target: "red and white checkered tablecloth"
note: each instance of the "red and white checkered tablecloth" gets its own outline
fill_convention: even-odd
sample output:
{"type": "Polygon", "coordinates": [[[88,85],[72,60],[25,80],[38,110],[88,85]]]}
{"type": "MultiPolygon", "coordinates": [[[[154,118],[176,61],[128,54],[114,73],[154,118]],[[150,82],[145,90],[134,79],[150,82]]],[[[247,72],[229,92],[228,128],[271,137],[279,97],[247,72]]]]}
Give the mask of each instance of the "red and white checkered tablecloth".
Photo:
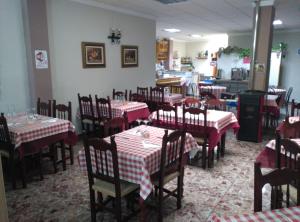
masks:
{"type": "Polygon", "coordinates": [[[168,94],[165,94],[164,97],[164,102],[166,102],[170,104],[170,105],[174,105],[176,103],[180,103],[182,101],[183,97],[183,95],[181,94],[172,93],[168,94]]]}
{"type": "Polygon", "coordinates": [[[33,119],[34,118],[28,119],[26,115],[21,115],[13,117],[7,119],[10,135],[12,142],[15,146],[17,148],[23,143],[29,142],[40,139],[46,137],[62,133],[69,132],[75,132],[75,126],[69,121],[45,116],[37,115],[37,118],[33,119]]]}
{"type": "Polygon", "coordinates": [[[276,100],[278,97],[278,95],[267,95],[267,97],[265,99],[265,104],[263,105],[270,107],[278,107],[278,105],[276,101],[276,100]]]}
{"type": "MultiPolygon", "coordinates": [[[[235,115],[231,112],[226,111],[214,110],[207,110],[207,126],[210,127],[215,128],[217,131],[218,132],[230,124],[238,122],[235,115]]],[[[178,107],[178,121],[179,123],[183,123],[183,112],[182,107],[178,107]]],[[[150,117],[151,119],[156,120],[157,116],[156,112],[153,112],[150,117]]],[[[200,124],[204,125],[204,116],[202,115],[199,116],[200,120],[200,124]]],[[[173,111],[170,115],[174,117],[174,122],[175,120],[175,115],[173,111]]],[[[188,115],[190,114],[186,114],[186,117],[190,116],[188,115]]],[[[162,112],[159,114],[162,115],[162,112]]]]}
{"type": "MultiPolygon", "coordinates": [[[[140,186],[140,196],[145,200],[152,190],[152,184],[150,178],[151,174],[158,172],[160,163],[160,159],[162,140],[164,133],[164,129],[150,126],[140,125],[142,126],[136,127],[115,135],[115,139],[117,146],[119,166],[120,176],[121,179],[127,181],[141,185],[140,186]],[[144,131],[148,131],[150,133],[150,137],[146,139],[142,137],[140,132],[144,131]]],[[[193,137],[189,134],[186,135],[185,152],[188,152],[193,149],[198,147],[197,143],[193,137]]],[[[87,172],[85,154],[84,149],[80,149],[78,158],[81,171],[87,172]]],[[[92,155],[92,165],[94,169],[96,166],[95,159],[92,155]]],[[[106,138],[108,142],[110,138],[106,138]]],[[[110,169],[111,173],[112,169],[110,169]]]]}
{"type": "Polygon", "coordinates": [[[201,91],[212,90],[212,94],[213,94],[219,99],[221,98],[221,94],[227,91],[225,90],[228,89],[224,86],[200,86],[199,89],[201,91]]]}
{"type": "Polygon", "coordinates": [[[271,211],[267,211],[259,212],[251,214],[247,214],[231,216],[218,217],[216,214],[212,214],[208,220],[210,222],[299,222],[300,220],[300,207],[298,206],[296,207],[284,208],[271,211]]]}
{"type": "MultiPolygon", "coordinates": [[[[147,118],[149,114],[149,112],[148,107],[146,103],[130,101],[111,100],[111,102],[112,118],[119,117],[121,117],[126,110],[128,117],[129,120],[134,120],[137,118],[147,118]],[[131,113],[134,113],[134,117],[130,117],[131,113]],[[134,112],[136,111],[141,111],[140,113],[134,112]]],[[[108,116],[108,109],[101,109],[100,112],[101,112],[103,116],[108,116]]],[[[93,103],[94,112],[94,116],[97,117],[98,115],[96,105],[96,103],[93,103]]],[[[77,115],[80,119],[80,115],[79,111],[77,115]]],[[[88,109],[83,109],[83,113],[86,110],[90,110],[88,109]]],[[[86,114],[88,113],[84,113],[82,114],[86,114]]]]}

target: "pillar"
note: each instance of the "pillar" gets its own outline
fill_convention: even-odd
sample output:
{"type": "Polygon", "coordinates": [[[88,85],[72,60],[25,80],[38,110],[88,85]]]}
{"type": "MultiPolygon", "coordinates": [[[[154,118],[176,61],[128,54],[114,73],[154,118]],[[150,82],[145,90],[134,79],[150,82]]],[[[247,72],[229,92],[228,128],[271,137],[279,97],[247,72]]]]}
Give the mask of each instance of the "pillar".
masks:
{"type": "Polygon", "coordinates": [[[270,63],[271,53],[273,34],[273,22],[275,14],[274,0],[266,0],[262,1],[256,1],[254,17],[253,44],[253,52],[251,66],[251,71],[249,84],[249,88],[253,90],[258,90],[267,91],[268,87],[269,77],[270,63]]]}

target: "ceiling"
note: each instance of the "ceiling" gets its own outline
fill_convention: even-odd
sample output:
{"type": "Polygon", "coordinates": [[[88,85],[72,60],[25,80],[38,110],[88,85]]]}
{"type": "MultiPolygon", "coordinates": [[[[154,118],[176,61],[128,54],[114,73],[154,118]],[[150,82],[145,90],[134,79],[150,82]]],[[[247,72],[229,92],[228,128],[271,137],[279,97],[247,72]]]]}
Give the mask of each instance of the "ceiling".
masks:
{"type": "MultiPolygon", "coordinates": [[[[157,24],[157,37],[170,37],[178,40],[189,41],[195,40],[188,35],[194,34],[205,35],[221,33],[237,33],[251,31],[252,27],[253,7],[253,0],[189,0],[185,2],[165,5],[155,0],[94,0],[104,5],[129,13],[155,19],[157,24]],[[182,30],[178,33],[168,33],[162,29],[165,28],[174,28],[182,30]]],[[[275,28],[278,29],[300,29],[300,0],[276,0],[275,3],[276,13],[275,18],[282,20],[283,24],[275,28]]]]}

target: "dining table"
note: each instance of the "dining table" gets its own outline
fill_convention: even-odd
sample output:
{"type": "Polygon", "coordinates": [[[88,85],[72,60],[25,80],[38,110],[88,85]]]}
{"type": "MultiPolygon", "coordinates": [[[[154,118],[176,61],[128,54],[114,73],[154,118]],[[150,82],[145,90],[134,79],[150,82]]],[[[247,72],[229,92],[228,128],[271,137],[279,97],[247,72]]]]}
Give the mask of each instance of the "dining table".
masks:
{"type": "MultiPolygon", "coordinates": [[[[257,156],[256,158],[256,162],[260,162],[262,168],[275,168],[276,166],[276,139],[273,139],[267,142],[267,143],[261,151],[257,156]]],[[[280,123],[276,129],[277,133],[281,134],[284,130],[284,121],[280,123]]],[[[288,118],[290,123],[297,122],[295,121],[300,121],[300,117],[298,116],[293,116],[288,118]]],[[[300,145],[300,138],[294,138],[290,140],[293,140],[300,145]]],[[[284,151],[283,147],[281,147],[280,152],[283,156],[284,155],[284,151]]],[[[284,158],[280,158],[281,160],[281,165],[284,165],[284,158]]]]}
{"type": "MultiPolygon", "coordinates": [[[[236,134],[240,127],[237,119],[234,113],[227,111],[215,110],[207,109],[207,122],[208,142],[209,146],[208,147],[208,154],[210,155],[211,153],[220,141],[221,147],[221,156],[224,156],[225,152],[225,148],[226,132],[231,128],[236,134]]],[[[177,113],[178,117],[177,116],[178,125],[182,127],[183,119],[183,109],[180,105],[177,109],[177,113]]],[[[173,120],[175,125],[175,116],[174,112],[162,112],[161,109],[159,115],[169,115],[173,120]]],[[[153,122],[155,126],[157,119],[157,113],[153,112],[149,117],[153,122]]],[[[200,125],[204,126],[204,119],[203,115],[199,115],[200,125]]]]}
{"type": "Polygon", "coordinates": [[[68,140],[68,143],[76,144],[77,140],[77,136],[75,131],[75,127],[70,121],[51,117],[36,114],[34,115],[19,114],[7,118],[8,129],[10,134],[11,141],[14,146],[18,151],[20,158],[32,153],[36,153],[40,151],[40,149],[44,148],[57,142],[61,142],[62,146],[62,159],[63,169],[66,170],[65,151],[64,142],[68,140]]]}
{"type": "MultiPolygon", "coordinates": [[[[143,209],[144,200],[149,196],[153,189],[153,185],[150,176],[159,171],[160,167],[160,160],[162,145],[162,139],[165,133],[165,129],[144,125],[140,125],[140,126],[115,134],[115,140],[117,147],[119,170],[120,179],[140,185],[140,192],[139,192],[141,208],[143,209]]],[[[196,140],[187,132],[186,137],[184,153],[188,153],[191,149],[199,149],[196,140]]],[[[87,174],[86,159],[84,148],[79,150],[78,156],[79,164],[81,171],[87,174]]],[[[96,166],[95,158],[92,157],[92,167],[95,168],[96,166]]],[[[109,142],[111,138],[107,137],[104,139],[109,142]]],[[[172,133],[172,130],[168,131],[172,133]]],[[[110,169],[111,173],[112,169],[110,169]]]]}
{"type": "MultiPolygon", "coordinates": [[[[148,119],[148,117],[150,113],[147,104],[143,102],[130,101],[124,100],[111,100],[111,106],[112,118],[118,117],[122,117],[125,111],[127,114],[128,122],[131,123],[139,119],[148,119]]],[[[97,110],[96,103],[93,103],[94,115],[96,119],[98,116],[97,110]]],[[[106,109],[100,109],[100,113],[101,111],[103,115],[104,116],[108,114],[108,108],[106,109]]],[[[78,111],[77,116],[80,119],[80,115],[78,111]]],[[[83,111],[88,110],[90,109],[83,109],[83,111]]],[[[82,113],[85,114],[87,113],[82,113]]]]}
{"type": "Polygon", "coordinates": [[[221,98],[221,94],[225,92],[226,92],[227,88],[228,87],[223,86],[213,85],[211,86],[199,85],[199,92],[204,91],[208,91],[212,92],[212,94],[216,96],[217,99],[220,99],[221,98]]]}
{"type": "Polygon", "coordinates": [[[232,216],[223,216],[219,217],[218,215],[214,213],[209,217],[208,222],[299,222],[300,220],[300,206],[296,206],[294,207],[284,208],[273,210],[264,211],[260,212],[245,214],[236,215],[232,216]]]}
{"type": "MultiPolygon", "coordinates": [[[[177,93],[173,93],[165,92],[164,95],[164,102],[169,104],[172,105],[176,104],[177,103],[181,103],[184,97],[183,94],[177,93]]],[[[156,101],[160,99],[155,95],[152,96],[154,97],[153,100],[156,101]]]]}

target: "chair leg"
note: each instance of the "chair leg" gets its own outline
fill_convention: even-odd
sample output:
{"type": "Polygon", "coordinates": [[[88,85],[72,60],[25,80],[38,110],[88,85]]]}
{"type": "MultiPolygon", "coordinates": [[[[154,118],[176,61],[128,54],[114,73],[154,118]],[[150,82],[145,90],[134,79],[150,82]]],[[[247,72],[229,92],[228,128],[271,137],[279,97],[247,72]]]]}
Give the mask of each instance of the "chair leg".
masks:
{"type": "Polygon", "coordinates": [[[20,160],[20,169],[22,181],[23,188],[26,188],[27,187],[26,180],[26,166],[24,158],[20,160]]]}
{"type": "Polygon", "coordinates": [[[205,169],[206,168],[206,164],[207,154],[206,146],[203,146],[202,153],[202,168],[205,169]]]}
{"type": "Polygon", "coordinates": [[[57,173],[57,158],[58,160],[57,155],[57,149],[56,145],[51,145],[50,150],[51,148],[51,153],[52,157],[51,158],[53,163],[54,173],[57,173]]]}
{"type": "Polygon", "coordinates": [[[181,202],[183,195],[183,177],[184,173],[182,171],[181,176],[178,177],[177,193],[177,209],[180,209],[181,207],[181,202]]]}
{"type": "Polygon", "coordinates": [[[96,222],[96,206],[95,193],[92,189],[90,192],[90,199],[91,215],[91,220],[92,222],[96,222]]]}
{"type": "Polygon", "coordinates": [[[159,196],[158,211],[158,222],[163,222],[163,211],[162,213],[163,207],[163,191],[161,187],[159,190],[159,196]]]}
{"type": "Polygon", "coordinates": [[[74,156],[73,147],[71,144],[69,147],[70,157],[70,162],[72,166],[74,163],[74,156]]]}
{"type": "Polygon", "coordinates": [[[116,218],[118,222],[122,222],[122,212],[121,203],[121,199],[117,199],[119,200],[116,200],[116,204],[115,208],[116,212],[116,218]]]}
{"type": "Polygon", "coordinates": [[[8,158],[10,159],[9,161],[10,171],[12,183],[12,188],[15,189],[16,189],[16,181],[15,168],[15,164],[13,155],[12,155],[8,158]]]}
{"type": "Polygon", "coordinates": [[[41,151],[38,155],[38,162],[39,168],[40,180],[43,180],[43,176],[42,161],[42,153],[41,151]]]}

